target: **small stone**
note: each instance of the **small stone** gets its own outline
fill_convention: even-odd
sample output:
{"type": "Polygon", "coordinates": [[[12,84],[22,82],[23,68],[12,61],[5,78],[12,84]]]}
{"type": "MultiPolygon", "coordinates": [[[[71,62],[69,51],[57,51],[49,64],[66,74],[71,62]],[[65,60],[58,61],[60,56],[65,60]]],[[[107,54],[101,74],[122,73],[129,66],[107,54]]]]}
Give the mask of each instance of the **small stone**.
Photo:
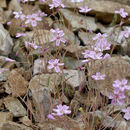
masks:
{"type": "Polygon", "coordinates": [[[123,121],[119,121],[119,125],[117,126],[118,130],[129,130],[130,126],[125,120],[123,121]]]}
{"type": "Polygon", "coordinates": [[[67,56],[69,57],[65,56],[67,57],[64,57],[64,60],[65,68],[70,69],[77,69],[80,65],[81,67],[81,61],[75,58],[71,57],[67,56]]]}
{"type": "Polygon", "coordinates": [[[24,43],[19,40],[15,42],[15,45],[13,49],[14,54],[18,55],[16,56],[16,60],[22,64],[24,69],[26,70],[30,68],[31,64],[29,59],[27,59],[26,51],[22,48],[24,47],[21,47],[21,43],[24,44],[26,43],[24,43]]]}
{"type": "Polygon", "coordinates": [[[22,77],[20,73],[19,74],[16,70],[12,70],[8,78],[8,82],[12,90],[12,95],[17,97],[18,96],[22,96],[26,94],[27,93],[28,83],[24,78],[25,77],[22,77]]]}
{"type": "Polygon", "coordinates": [[[0,112],[0,122],[7,121],[12,121],[13,119],[13,114],[10,112],[0,112]]]}
{"type": "MultiPolygon", "coordinates": [[[[5,12],[4,12],[2,8],[0,8],[0,22],[1,24],[5,24],[6,22],[5,12]]],[[[1,2],[1,1],[0,0],[0,2],[1,2]]]]}
{"type": "Polygon", "coordinates": [[[26,33],[27,35],[26,39],[27,37],[29,40],[33,40],[31,39],[34,38],[34,43],[37,45],[46,45],[44,44],[50,43],[51,39],[53,36],[53,35],[50,31],[41,29],[35,31],[33,31],[26,33]]]}
{"type": "Polygon", "coordinates": [[[0,67],[10,69],[14,68],[15,62],[9,62],[4,59],[8,58],[4,56],[0,56],[0,67]]]}
{"type": "Polygon", "coordinates": [[[33,75],[40,73],[43,73],[45,70],[45,66],[44,59],[36,59],[34,62],[34,63],[33,75]]]}
{"type": "Polygon", "coordinates": [[[20,124],[10,121],[5,121],[7,122],[0,122],[0,130],[33,130],[33,129],[24,125],[20,124]]]}
{"type": "Polygon", "coordinates": [[[9,70],[5,68],[0,68],[0,81],[6,81],[7,80],[10,73],[10,70],[9,70]]]}
{"type": "Polygon", "coordinates": [[[61,80],[61,78],[58,74],[54,73],[52,74],[43,74],[34,76],[31,80],[29,84],[29,87],[30,89],[34,89],[38,88],[39,85],[41,87],[39,88],[48,87],[51,92],[55,94],[56,93],[55,89],[56,91],[56,86],[58,86],[60,84],[61,80]]]}
{"type": "Polygon", "coordinates": [[[6,31],[1,23],[0,26],[0,54],[8,56],[6,55],[10,54],[12,48],[14,44],[10,36],[10,35],[7,31],[7,29],[6,31]]]}
{"type": "Polygon", "coordinates": [[[87,17],[80,15],[78,15],[71,11],[67,9],[60,9],[60,12],[63,16],[65,20],[63,21],[66,21],[66,26],[69,26],[69,24],[73,31],[74,31],[82,28],[88,30],[96,31],[97,27],[96,22],[95,24],[95,19],[92,17],[87,16],[87,17]]]}
{"type": "Polygon", "coordinates": [[[18,120],[21,122],[25,125],[27,126],[31,126],[32,124],[31,120],[26,116],[22,117],[18,120]]]}
{"type": "Polygon", "coordinates": [[[4,100],[2,99],[0,99],[0,109],[1,111],[5,109],[4,106],[4,102],[3,104],[4,100]]]}
{"type": "Polygon", "coordinates": [[[93,42],[92,38],[96,35],[94,33],[82,32],[80,31],[78,34],[80,38],[83,42],[83,44],[87,46],[91,46],[93,42]]]}
{"type": "Polygon", "coordinates": [[[19,11],[22,10],[21,5],[20,7],[20,2],[17,0],[11,0],[11,2],[9,4],[9,10],[15,11],[19,11]]]}
{"type": "Polygon", "coordinates": [[[0,7],[5,8],[7,7],[6,0],[0,0],[0,7]]]}
{"type": "Polygon", "coordinates": [[[9,94],[13,93],[12,92],[12,91],[8,83],[6,82],[5,82],[2,87],[4,88],[6,93],[9,94]]]}
{"type": "Polygon", "coordinates": [[[26,110],[25,109],[17,98],[9,97],[8,97],[4,99],[4,103],[6,108],[11,112],[13,113],[14,117],[19,117],[27,115],[26,114],[26,110]]]}
{"type": "Polygon", "coordinates": [[[46,118],[43,116],[47,116],[49,113],[51,105],[50,102],[50,98],[51,98],[49,89],[46,87],[39,86],[41,87],[37,86],[35,86],[35,88],[30,87],[32,88],[30,88],[32,95],[33,100],[35,108],[40,117],[43,119],[46,118]],[[41,112],[42,110],[42,114],[41,112]]]}
{"type": "Polygon", "coordinates": [[[83,72],[80,71],[79,73],[78,70],[69,70],[71,69],[67,70],[64,69],[63,71],[65,76],[66,82],[67,84],[73,86],[71,87],[75,88],[79,87],[84,80],[84,76],[83,72]]]}

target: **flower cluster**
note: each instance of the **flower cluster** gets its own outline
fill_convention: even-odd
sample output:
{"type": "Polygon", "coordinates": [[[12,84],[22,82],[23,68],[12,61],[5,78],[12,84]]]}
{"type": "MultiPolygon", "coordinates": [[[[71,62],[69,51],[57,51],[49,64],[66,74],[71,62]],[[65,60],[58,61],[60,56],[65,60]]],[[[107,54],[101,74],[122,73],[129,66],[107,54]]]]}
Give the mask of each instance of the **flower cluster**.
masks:
{"type": "MultiPolygon", "coordinates": [[[[115,80],[113,84],[114,92],[115,93],[110,93],[109,95],[109,99],[112,99],[111,103],[114,105],[116,105],[118,102],[119,105],[123,105],[124,104],[124,100],[126,96],[125,97],[124,91],[126,90],[130,90],[130,86],[128,84],[127,86],[128,80],[124,79],[120,80],[122,81],[118,80],[115,80]]],[[[128,119],[128,115],[127,114],[123,117],[127,119],[128,119]]],[[[122,111],[127,112],[127,110],[125,109],[122,111]]],[[[130,118],[130,114],[129,112],[129,116],[130,118]]]]}
{"type": "Polygon", "coordinates": [[[92,48],[94,50],[86,50],[86,51],[82,53],[86,59],[82,61],[83,63],[88,62],[92,60],[97,60],[104,59],[102,60],[109,58],[109,54],[107,54],[103,56],[103,51],[111,49],[110,48],[110,44],[107,40],[106,37],[108,36],[105,34],[98,33],[94,38],[93,36],[93,40],[95,43],[94,47],[93,45],[92,48]]]}
{"type": "Polygon", "coordinates": [[[111,92],[109,98],[112,99],[112,104],[115,105],[117,104],[115,103],[119,103],[120,105],[124,104],[124,100],[125,96],[124,94],[124,90],[130,90],[130,86],[127,85],[128,81],[129,80],[123,79],[122,81],[118,80],[115,80],[113,84],[114,92],[114,94],[112,93],[111,92]]]}
{"type": "Polygon", "coordinates": [[[34,14],[28,15],[26,15],[28,16],[24,15],[22,11],[17,12],[13,12],[13,14],[16,16],[13,16],[17,19],[20,18],[23,22],[25,19],[25,24],[29,24],[29,23],[34,27],[38,26],[37,25],[38,20],[39,21],[43,21],[42,20],[43,15],[44,17],[48,15],[46,14],[45,13],[40,11],[39,9],[38,12],[34,14]]]}
{"type": "Polygon", "coordinates": [[[63,114],[70,114],[71,112],[71,110],[69,110],[69,107],[65,105],[60,105],[62,104],[56,106],[58,107],[56,109],[52,109],[54,110],[52,111],[56,113],[52,113],[48,115],[48,119],[56,120],[55,119],[54,115],[55,116],[59,116],[58,117],[65,115],[63,114]]]}
{"type": "MultiPolygon", "coordinates": [[[[104,60],[110,57],[110,55],[108,54],[103,55],[105,54],[103,52],[110,49],[110,44],[107,40],[107,34],[103,34],[99,33],[92,39],[94,44],[91,48],[90,50],[84,50],[86,51],[81,53],[83,54],[85,59],[81,61],[84,63],[97,60],[104,60]]],[[[115,80],[113,84],[114,91],[112,92],[114,93],[110,93],[109,98],[109,99],[113,100],[110,102],[114,105],[119,104],[119,105],[123,105],[124,103],[124,99],[126,98],[125,94],[125,90],[130,90],[130,86],[128,85],[128,81],[125,79],[120,80],[115,80]]],[[[42,17],[46,17],[47,15],[46,13],[41,11],[42,10],[38,10],[38,12],[36,13],[25,15],[22,11],[14,12],[13,11],[14,17],[14,18],[22,20],[23,23],[24,20],[24,24],[22,23],[22,26],[24,26],[28,24],[31,24],[32,27],[36,27],[37,26],[39,21],[42,21],[42,17]]],[[[53,120],[57,119],[55,118],[56,116],[60,117],[64,115],[65,114],[69,114],[72,112],[70,111],[68,106],[59,104],[54,110],[53,108],[53,113],[49,114],[48,117],[48,118],[53,120]]],[[[50,29],[50,31],[53,35],[53,36],[50,41],[53,42],[55,41],[56,42],[56,46],[60,46],[61,42],[64,43],[67,41],[63,38],[64,34],[63,30],[61,30],[58,28],[54,29],[50,29]]],[[[48,68],[49,70],[54,69],[56,73],[61,73],[61,71],[60,67],[65,65],[63,64],[65,63],[59,63],[60,60],[58,59],[52,59],[48,61],[48,68]]],[[[53,3],[49,4],[50,9],[57,8],[65,8],[65,6],[62,2],[62,0],[52,0],[52,2],[53,3]]],[[[100,74],[102,73],[98,72],[96,74],[91,76],[94,80],[98,81],[99,80],[104,80],[106,76],[105,74],[100,74]]],[[[34,43],[30,43],[32,42],[25,41],[25,45],[27,49],[29,46],[35,49],[42,48],[34,43]]],[[[122,9],[121,7],[119,11],[115,11],[116,14],[120,14],[120,15],[122,18],[126,18],[128,15],[128,13],[124,11],[123,7],[122,9]]],[[[130,107],[129,107],[125,109],[122,109],[122,112],[125,112],[124,118],[128,120],[130,119],[130,107]]],[[[79,12],[83,13],[87,13],[91,11],[92,9],[87,6],[83,6],[85,7],[79,7],[79,12]]],[[[130,34],[130,28],[127,28],[127,30],[121,32],[120,36],[125,36],[123,37],[128,38],[130,34]]],[[[16,34],[16,38],[23,37],[27,36],[26,35],[25,33],[20,32],[16,34]]],[[[12,62],[16,62],[16,61],[9,58],[5,58],[5,61],[12,62]]],[[[19,0],[19,2],[23,2],[23,3],[32,1],[36,1],[34,0],[19,0]]],[[[82,2],[85,0],[70,0],[71,2],[75,2],[80,3],[78,2],[82,2]]],[[[49,49],[48,48],[44,48],[44,50],[40,53],[44,54],[45,51],[49,49]]],[[[38,0],[42,2],[48,2],[45,0],[38,0]]],[[[0,73],[4,72],[6,69],[4,71],[4,69],[0,71],[0,73]]],[[[8,26],[9,25],[12,23],[8,22],[8,26]]],[[[79,67],[80,70],[82,70],[82,67],[79,67]]]]}
{"type": "Polygon", "coordinates": [[[18,11],[20,12],[14,12],[12,13],[16,16],[14,16],[17,20],[19,17],[22,21],[25,20],[26,16],[24,15],[22,11],[18,11]]]}
{"type": "Polygon", "coordinates": [[[60,41],[61,42],[65,43],[67,41],[63,38],[64,34],[63,30],[60,30],[58,27],[57,29],[53,30],[55,29],[51,29],[50,32],[53,33],[53,39],[52,37],[51,42],[56,41],[56,46],[59,46],[60,45],[60,41]]]}
{"type": "Polygon", "coordinates": [[[25,47],[28,48],[29,44],[32,48],[37,49],[42,47],[36,45],[33,43],[26,41],[25,42],[25,47]]]}
{"type": "Polygon", "coordinates": [[[60,7],[65,8],[65,6],[62,2],[61,0],[52,0],[52,4],[49,4],[50,8],[51,9],[60,7]]]}

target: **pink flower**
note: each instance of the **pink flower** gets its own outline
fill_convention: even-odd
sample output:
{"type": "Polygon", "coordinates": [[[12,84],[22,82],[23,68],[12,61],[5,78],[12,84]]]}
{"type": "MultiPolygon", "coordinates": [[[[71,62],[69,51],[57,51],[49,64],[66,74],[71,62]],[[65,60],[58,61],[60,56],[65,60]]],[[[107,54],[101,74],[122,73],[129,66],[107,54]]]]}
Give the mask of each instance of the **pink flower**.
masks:
{"type": "Polygon", "coordinates": [[[5,58],[5,61],[10,62],[14,62],[16,61],[9,58],[5,58]]]}
{"type": "Polygon", "coordinates": [[[71,0],[72,4],[74,2],[83,2],[85,0],[71,0]]]}
{"type": "Polygon", "coordinates": [[[103,58],[103,60],[105,60],[109,58],[111,56],[107,53],[106,53],[103,58]]]}
{"type": "Polygon", "coordinates": [[[111,45],[110,46],[110,42],[109,44],[108,42],[104,37],[103,39],[97,40],[97,41],[94,48],[95,51],[101,51],[101,52],[105,50],[109,50],[111,45]]]}
{"type": "Polygon", "coordinates": [[[59,59],[55,59],[55,60],[52,59],[47,62],[51,65],[48,66],[48,69],[50,69],[54,68],[57,73],[60,72],[61,72],[61,71],[59,67],[59,66],[63,66],[65,64],[63,63],[58,63],[59,61],[59,59]]]}
{"type": "Polygon", "coordinates": [[[55,29],[52,29],[49,31],[53,33],[53,39],[52,37],[51,42],[56,41],[56,46],[59,46],[60,45],[60,41],[61,42],[65,43],[67,41],[63,38],[62,38],[64,35],[63,31],[58,28],[57,29],[53,30],[55,29]]]}
{"type": "Polygon", "coordinates": [[[49,4],[50,8],[51,9],[56,8],[60,6],[63,8],[65,8],[65,6],[62,2],[61,0],[52,0],[52,4],[49,4]]]}
{"type": "Polygon", "coordinates": [[[11,26],[11,22],[7,22],[8,27],[10,24],[11,26]]]}
{"type": "Polygon", "coordinates": [[[122,81],[118,80],[115,80],[113,84],[114,89],[115,87],[115,93],[118,89],[120,89],[118,90],[123,92],[126,88],[126,90],[130,90],[130,86],[127,85],[128,81],[129,80],[123,79],[122,81]]]}
{"type": "Polygon", "coordinates": [[[123,105],[124,104],[124,100],[125,96],[123,92],[121,92],[116,94],[110,93],[109,95],[109,99],[112,99],[111,104],[116,105],[118,102],[119,105],[123,105]]]}
{"type": "Polygon", "coordinates": [[[103,53],[97,53],[94,51],[87,50],[81,54],[83,54],[85,56],[83,57],[87,59],[82,61],[83,62],[88,62],[92,59],[95,60],[102,59],[102,57],[103,53]]]}
{"type": "Polygon", "coordinates": [[[27,36],[26,33],[17,33],[16,36],[16,38],[22,37],[23,35],[23,37],[27,36]]]}
{"type": "Polygon", "coordinates": [[[25,42],[25,46],[26,48],[30,45],[32,48],[37,49],[42,47],[36,45],[33,43],[26,41],[25,42]]]}
{"type": "Polygon", "coordinates": [[[53,114],[49,114],[48,113],[47,118],[52,120],[56,120],[53,114]]]}
{"type": "Polygon", "coordinates": [[[23,11],[18,11],[20,12],[13,12],[13,14],[14,14],[16,19],[20,18],[21,20],[25,20],[25,16],[26,17],[22,12],[23,11]]]}
{"type": "Polygon", "coordinates": [[[83,7],[79,7],[80,11],[79,9],[79,12],[83,12],[86,13],[92,10],[91,8],[87,8],[89,7],[87,6],[83,7]]]}
{"type": "Polygon", "coordinates": [[[94,40],[100,40],[98,39],[102,40],[100,39],[105,38],[107,37],[107,34],[103,34],[100,33],[96,34],[95,38],[94,36],[93,39],[94,40]]]}
{"type": "Polygon", "coordinates": [[[38,14],[39,17],[43,17],[47,16],[47,14],[43,12],[40,11],[42,10],[38,10],[37,16],[38,14]]]}
{"type": "Polygon", "coordinates": [[[84,50],[86,51],[82,53],[84,56],[84,58],[88,58],[92,56],[92,55],[96,53],[94,51],[86,50],[84,50]]]}
{"type": "Polygon", "coordinates": [[[120,14],[120,15],[122,18],[126,18],[128,15],[128,13],[124,11],[124,8],[120,8],[120,10],[119,11],[115,11],[115,13],[120,14]]]}
{"type": "Polygon", "coordinates": [[[107,75],[101,75],[100,72],[97,72],[96,75],[92,75],[92,78],[95,80],[104,80],[106,76],[107,75]]]}
{"type": "Polygon", "coordinates": [[[40,0],[40,2],[44,2],[45,4],[46,0],[40,0]]]}
{"type": "Polygon", "coordinates": [[[25,24],[32,23],[30,24],[34,27],[37,26],[37,21],[42,21],[42,18],[40,17],[36,14],[31,14],[33,15],[29,15],[26,17],[27,19],[25,22],[25,24]]]}
{"type": "Polygon", "coordinates": [[[67,110],[70,108],[68,106],[64,105],[62,107],[61,103],[60,105],[57,105],[57,109],[53,109],[54,113],[55,111],[57,116],[61,116],[65,114],[70,114],[71,112],[71,110],[67,110]]]}
{"type": "Polygon", "coordinates": [[[41,53],[41,54],[45,54],[43,53],[48,50],[48,48],[44,48],[41,53]]]}
{"type": "Polygon", "coordinates": [[[130,27],[127,27],[127,30],[123,31],[120,33],[120,37],[124,36],[124,37],[128,38],[130,34],[130,27]]]}
{"type": "Polygon", "coordinates": [[[34,0],[19,0],[20,3],[20,1],[24,3],[27,2],[32,1],[36,1],[34,0]]]}
{"type": "Polygon", "coordinates": [[[130,120],[130,107],[127,107],[127,109],[122,109],[122,112],[125,112],[124,118],[127,120],[130,120]]]}
{"type": "Polygon", "coordinates": [[[95,40],[96,42],[95,46],[93,46],[94,50],[97,51],[101,51],[101,52],[105,50],[109,50],[111,45],[110,46],[110,42],[109,44],[106,38],[107,36],[107,34],[103,34],[99,33],[98,34],[97,33],[95,37],[93,37],[94,42],[95,40]]]}

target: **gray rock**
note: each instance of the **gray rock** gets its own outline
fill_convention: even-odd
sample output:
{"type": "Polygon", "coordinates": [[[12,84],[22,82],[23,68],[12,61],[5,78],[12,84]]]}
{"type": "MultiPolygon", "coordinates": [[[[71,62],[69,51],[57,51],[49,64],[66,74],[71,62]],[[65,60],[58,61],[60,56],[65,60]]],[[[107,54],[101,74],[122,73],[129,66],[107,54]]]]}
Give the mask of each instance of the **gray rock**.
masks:
{"type": "Polygon", "coordinates": [[[36,111],[39,115],[41,118],[43,115],[43,118],[49,114],[49,111],[51,106],[50,102],[50,98],[51,98],[49,89],[46,87],[42,87],[40,88],[36,86],[34,86],[38,88],[30,88],[32,95],[33,100],[35,108],[36,108],[36,111]]]}
{"type": "Polygon", "coordinates": [[[7,0],[0,0],[0,7],[5,8],[7,6],[6,1],[7,0]]]}
{"type": "Polygon", "coordinates": [[[29,85],[30,90],[37,89],[41,89],[45,87],[48,87],[51,92],[55,94],[56,93],[55,88],[56,90],[56,86],[58,86],[60,84],[61,80],[61,78],[58,74],[54,73],[52,74],[43,74],[34,76],[31,80],[29,84],[29,85]]]}
{"type": "Polygon", "coordinates": [[[77,69],[80,65],[81,67],[81,61],[79,60],[78,62],[78,59],[71,57],[67,56],[69,57],[64,57],[64,63],[66,68],[71,69],[77,69]]]}
{"type": "Polygon", "coordinates": [[[10,73],[10,71],[8,69],[4,68],[0,68],[0,81],[6,81],[7,80],[10,73]]]}
{"type": "Polygon", "coordinates": [[[82,84],[80,83],[84,83],[82,82],[86,80],[84,80],[85,76],[84,78],[84,73],[80,71],[78,73],[78,70],[72,70],[70,69],[66,70],[64,69],[63,71],[65,76],[66,82],[67,84],[73,86],[71,87],[76,88],[80,86],[82,84]]]}
{"type": "Polygon", "coordinates": [[[88,48],[90,46],[93,44],[92,40],[93,42],[92,38],[96,35],[95,33],[83,32],[79,31],[78,35],[83,42],[85,46],[86,44],[88,48]]]}
{"type": "Polygon", "coordinates": [[[12,121],[13,119],[13,114],[10,112],[0,112],[0,122],[7,121],[12,121]]]}
{"type": "Polygon", "coordinates": [[[37,111],[40,112],[39,108],[40,109],[41,107],[44,111],[45,112],[40,114],[44,114],[46,116],[48,114],[49,114],[50,107],[51,103],[50,105],[51,101],[50,102],[51,97],[50,94],[51,92],[55,94],[56,92],[56,88],[60,83],[60,76],[57,74],[40,74],[42,75],[37,75],[32,78],[29,84],[29,88],[31,92],[34,104],[37,111]],[[40,108],[38,107],[40,104],[40,108]]]}
{"type": "Polygon", "coordinates": [[[15,43],[15,45],[13,49],[13,51],[16,55],[17,54],[16,60],[22,64],[25,69],[26,70],[30,68],[31,64],[29,60],[30,59],[27,59],[26,53],[22,47],[20,46],[24,44],[22,40],[22,42],[19,40],[18,39],[15,43]]]}
{"type": "Polygon", "coordinates": [[[12,48],[14,44],[11,38],[9,32],[8,34],[7,29],[6,31],[1,23],[0,26],[0,54],[4,55],[8,55],[11,51],[12,48]]]}
{"type": "Polygon", "coordinates": [[[9,97],[8,97],[4,99],[4,102],[5,106],[9,111],[13,113],[14,117],[18,117],[25,116],[26,115],[26,111],[22,104],[20,102],[17,98],[9,97]]]}
{"type": "Polygon", "coordinates": [[[41,29],[37,29],[39,30],[28,32],[26,33],[27,35],[25,39],[29,39],[27,40],[32,41],[32,37],[33,39],[33,40],[35,44],[41,46],[39,45],[43,45],[49,43],[50,43],[50,41],[53,36],[53,35],[50,31],[41,29]]]}
{"type": "Polygon", "coordinates": [[[92,8],[92,11],[88,13],[91,14],[95,14],[96,18],[99,20],[101,20],[107,23],[108,23],[112,22],[113,18],[113,15],[115,11],[116,10],[120,10],[120,8],[124,8],[125,12],[128,12],[129,17],[130,15],[130,6],[122,4],[115,2],[114,2],[107,0],[85,0],[84,2],[80,2],[75,4],[75,3],[70,2],[70,0],[66,0],[66,4],[65,4],[67,8],[79,8],[81,5],[81,7],[84,6],[89,6],[89,8],[92,8]],[[116,9],[115,8],[116,6],[116,9]]]}
{"type": "Polygon", "coordinates": [[[96,23],[95,22],[95,18],[93,17],[85,16],[87,17],[80,15],[78,15],[71,11],[67,9],[60,9],[60,13],[62,14],[64,19],[66,22],[65,24],[68,26],[70,25],[71,28],[72,26],[72,30],[75,31],[75,30],[83,28],[84,29],[89,30],[96,31],[97,27],[96,23]]]}
{"type": "Polygon", "coordinates": [[[23,76],[22,78],[22,76],[18,71],[14,69],[15,70],[12,70],[8,78],[8,82],[10,86],[12,91],[12,95],[15,97],[23,96],[27,93],[28,85],[28,80],[27,82],[23,76]]]}
{"type": "Polygon", "coordinates": [[[22,9],[20,5],[20,1],[19,3],[18,0],[11,0],[11,2],[9,4],[9,10],[18,11],[20,11],[22,9]]]}
{"type": "Polygon", "coordinates": [[[44,59],[36,59],[34,62],[34,63],[33,75],[40,73],[43,73],[45,70],[45,66],[44,59]]]}
{"type": "Polygon", "coordinates": [[[33,129],[24,125],[20,124],[10,121],[5,121],[7,122],[0,122],[0,130],[33,130],[33,129]]]}
{"type": "Polygon", "coordinates": [[[5,24],[6,22],[5,14],[2,8],[0,8],[0,22],[1,24],[5,24]]]}

